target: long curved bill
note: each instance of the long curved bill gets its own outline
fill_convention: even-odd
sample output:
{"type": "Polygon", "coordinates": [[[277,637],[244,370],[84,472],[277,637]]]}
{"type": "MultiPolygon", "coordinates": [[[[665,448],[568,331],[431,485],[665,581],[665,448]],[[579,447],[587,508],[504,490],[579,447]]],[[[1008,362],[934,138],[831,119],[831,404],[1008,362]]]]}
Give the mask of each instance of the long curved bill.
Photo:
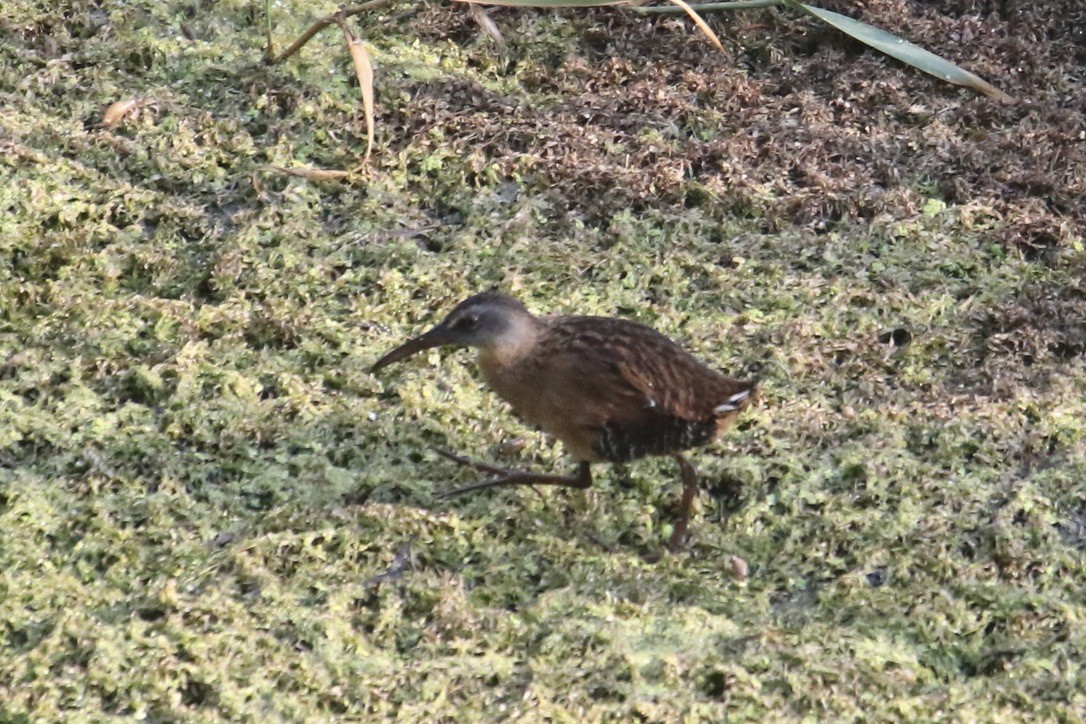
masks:
{"type": "Polygon", "coordinates": [[[454,341],[447,329],[439,325],[419,336],[412,339],[389,352],[374,363],[370,371],[373,373],[390,364],[407,358],[421,351],[453,343],[454,341]]]}

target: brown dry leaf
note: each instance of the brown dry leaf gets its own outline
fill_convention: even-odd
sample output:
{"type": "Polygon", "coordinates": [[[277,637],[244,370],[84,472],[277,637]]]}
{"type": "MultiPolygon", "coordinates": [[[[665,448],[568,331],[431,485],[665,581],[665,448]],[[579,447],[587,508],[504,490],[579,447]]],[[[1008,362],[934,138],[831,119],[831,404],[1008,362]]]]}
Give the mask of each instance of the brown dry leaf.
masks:
{"type": "Polygon", "coordinates": [[[101,125],[106,128],[111,128],[129,116],[138,109],[140,103],[138,99],[132,98],[117,101],[108,106],[103,115],[101,125]]]}
{"type": "Polygon", "coordinates": [[[277,172],[306,179],[312,181],[337,181],[349,177],[351,172],[339,170],[332,170],[318,169],[310,167],[287,168],[273,165],[266,167],[277,172]]]}
{"type": "Polygon", "coordinates": [[[488,35],[498,46],[504,46],[505,42],[504,38],[498,27],[481,5],[476,3],[470,3],[469,6],[472,17],[477,23],[486,35],[488,35]]]}
{"type": "Polygon", "coordinates": [[[368,162],[373,148],[375,135],[374,126],[374,75],[372,63],[368,52],[360,40],[347,35],[348,48],[351,55],[355,70],[361,89],[366,120],[367,138],[367,147],[364,162],[368,162]]]}

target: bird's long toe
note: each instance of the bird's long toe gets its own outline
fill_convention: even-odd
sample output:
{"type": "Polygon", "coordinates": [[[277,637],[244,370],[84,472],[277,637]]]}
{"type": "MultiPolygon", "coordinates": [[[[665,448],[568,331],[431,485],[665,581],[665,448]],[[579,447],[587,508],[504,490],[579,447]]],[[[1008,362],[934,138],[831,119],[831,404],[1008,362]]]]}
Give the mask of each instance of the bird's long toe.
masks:
{"type": "Polygon", "coordinates": [[[516,472],[494,465],[472,460],[447,450],[437,448],[433,448],[436,453],[460,465],[467,466],[479,471],[503,478],[516,474],[516,472]]]}

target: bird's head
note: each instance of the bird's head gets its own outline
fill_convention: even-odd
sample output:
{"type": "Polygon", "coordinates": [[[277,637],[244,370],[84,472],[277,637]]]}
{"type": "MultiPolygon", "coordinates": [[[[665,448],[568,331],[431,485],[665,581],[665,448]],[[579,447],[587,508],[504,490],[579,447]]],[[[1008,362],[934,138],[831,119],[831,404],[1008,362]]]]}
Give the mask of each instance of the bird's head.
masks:
{"type": "Polygon", "coordinates": [[[530,337],[539,321],[517,300],[496,292],[485,292],[471,297],[459,304],[438,324],[428,331],[398,347],[382,357],[371,368],[372,372],[424,350],[449,345],[473,347],[491,353],[518,347],[526,341],[530,341],[530,337]]]}

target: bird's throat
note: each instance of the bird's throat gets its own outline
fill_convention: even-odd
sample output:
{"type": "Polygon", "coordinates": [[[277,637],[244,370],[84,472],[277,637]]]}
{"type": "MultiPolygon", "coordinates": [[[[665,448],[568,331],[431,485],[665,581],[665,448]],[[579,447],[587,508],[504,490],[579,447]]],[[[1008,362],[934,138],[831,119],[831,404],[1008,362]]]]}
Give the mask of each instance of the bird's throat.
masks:
{"type": "Polygon", "coordinates": [[[540,331],[537,320],[529,318],[510,325],[493,343],[478,348],[477,362],[484,371],[500,373],[515,367],[531,354],[539,339],[540,331]]]}

